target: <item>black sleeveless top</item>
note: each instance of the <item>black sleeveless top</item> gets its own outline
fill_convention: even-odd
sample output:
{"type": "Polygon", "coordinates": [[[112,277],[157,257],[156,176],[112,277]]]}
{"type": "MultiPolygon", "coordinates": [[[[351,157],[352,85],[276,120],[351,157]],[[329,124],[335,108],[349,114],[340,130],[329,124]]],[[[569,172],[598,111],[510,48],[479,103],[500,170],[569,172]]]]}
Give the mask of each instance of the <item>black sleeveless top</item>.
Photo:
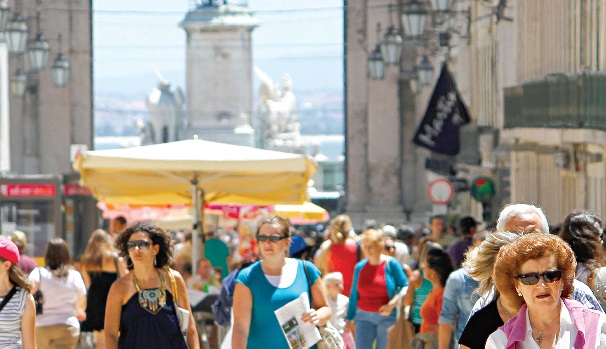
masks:
{"type": "Polygon", "coordinates": [[[144,349],[188,349],[183,336],[180,331],[179,325],[176,316],[172,294],[167,289],[166,294],[166,304],[157,314],[153,314],[142,308],[138,301],[138,293],[136,293],[122,306],[120,322],[120,335],[118,345],[118,349],[134,349],[139,348],[144,349]]]}
{"type": "Polygon", "coordinates": [[[86,320],[81,323],[81,331],[89,332],[90,331],[99,331],[104,329],[104,321],[106,304],[109,291],[112,284],[118,277],[118,272],[89,271],[88,274],[91,281],[87,296],[86,320]]]}

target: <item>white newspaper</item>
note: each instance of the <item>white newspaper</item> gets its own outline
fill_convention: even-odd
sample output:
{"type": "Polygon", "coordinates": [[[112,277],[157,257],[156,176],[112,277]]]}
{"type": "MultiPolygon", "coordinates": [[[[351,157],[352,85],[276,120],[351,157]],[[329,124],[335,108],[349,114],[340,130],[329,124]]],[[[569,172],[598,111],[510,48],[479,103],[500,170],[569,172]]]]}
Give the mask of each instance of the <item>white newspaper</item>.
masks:
{"type": "Polygon", "coordinates": [[[305,292],[296,299],[288,303],[275,311],[276,316],[291,349],[308,349],[322,339],[319,331],[317,327],[309,323],[306,323],[301,320],[302,315],[310,308],[309,300],[307,292],[305,292]]]}

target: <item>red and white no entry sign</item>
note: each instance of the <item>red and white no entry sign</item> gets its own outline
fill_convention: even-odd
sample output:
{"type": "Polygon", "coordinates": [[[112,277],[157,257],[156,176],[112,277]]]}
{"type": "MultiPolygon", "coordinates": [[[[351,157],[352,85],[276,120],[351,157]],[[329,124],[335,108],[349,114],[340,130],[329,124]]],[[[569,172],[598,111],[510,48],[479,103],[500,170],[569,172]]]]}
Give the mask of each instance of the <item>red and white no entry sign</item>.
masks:
{"type": "Polygon", "coordinates": [[[440,178],[430,182],[427,188],[427,194],[429,199],[433,204],[440,205],[445,205],[449,203],[452,199],[454,195],[454,188],[452,184],[448,179],[444,178],[440,178]]]}

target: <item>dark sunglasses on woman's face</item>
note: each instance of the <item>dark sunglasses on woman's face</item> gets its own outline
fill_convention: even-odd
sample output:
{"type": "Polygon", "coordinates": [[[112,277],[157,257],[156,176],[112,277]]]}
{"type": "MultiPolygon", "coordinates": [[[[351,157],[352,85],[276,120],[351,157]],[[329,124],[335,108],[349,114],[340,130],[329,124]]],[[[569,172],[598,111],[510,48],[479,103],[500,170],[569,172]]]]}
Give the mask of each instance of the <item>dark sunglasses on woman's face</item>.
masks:
{"type": "Polygon", "coordinates": [[[553,270],[551,271],[546,271],[542,273],[531,273],[521,274],[515,277],[521,282],[526,285],[534,285],[538,283],[541,277],[547,283],[552,283],[560,280],[562,276],[562,270],[553,270]]]}
{"type": "Polygon", "coordinates": [[[127,247],[129,251],[133,250],[136,248],[143,251],[148,250],[151,245],[152,244],[148,241],[144,240],[135,240],[131,241],[127,241],[127,247]]]}
{"type": "Polygon", "coordinates": [[[258,236],[257,234],[257,240],[260,242],[264,242],[268,240],[272,242],[277,242],[287,238],[287,236],[280,235],[276,234],[273,234],[268,236],[259,234],[258,236]]]}
{"type": "Polygon", "coordinates": [[[392,245],[392,246],[385,245],[384,248],[387,252],[388,251],[395,250],[395,246],[392,245]]]}

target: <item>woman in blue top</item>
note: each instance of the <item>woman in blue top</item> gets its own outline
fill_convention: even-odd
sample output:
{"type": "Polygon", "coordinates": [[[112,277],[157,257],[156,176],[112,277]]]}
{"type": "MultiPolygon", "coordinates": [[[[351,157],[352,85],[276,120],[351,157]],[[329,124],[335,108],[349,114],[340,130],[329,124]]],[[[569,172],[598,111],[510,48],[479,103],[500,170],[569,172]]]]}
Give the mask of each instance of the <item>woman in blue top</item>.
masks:
{"type": "Polygon", "coordinates": [[[351,331],[355,330],[355,340],[357,348],[372,348],[376,339],[376,349],[385,349],[387,345],[387,329],[396,323],[396,313],[395,308],[401,298],[407,291],[408,281],[400,264],[395,258],[382,254],[384,247],[383,231],[370,229],[362,233],[362,249],[366,257],[355,266],[349,306],[346,317],[346,325],[351,331]]]}
{"type": "Polygon", "coordinates": [[[274,312],[278,309],[311,289],[312,307],[302,317],[302,321],[316,325],[323,325],[331,319],[331,313],[320,277],[320,271],[310,263],[303,264],[302,261],[286,257],[290,243],[290,228],[287,220],[279,216],[273,216],[260,223],[256,234],[263,259],[240,271],[236,280],[233,305],[234,319],[232,342],[232,349],[257,348],[288,349],[289,346],[274,312]]]}

